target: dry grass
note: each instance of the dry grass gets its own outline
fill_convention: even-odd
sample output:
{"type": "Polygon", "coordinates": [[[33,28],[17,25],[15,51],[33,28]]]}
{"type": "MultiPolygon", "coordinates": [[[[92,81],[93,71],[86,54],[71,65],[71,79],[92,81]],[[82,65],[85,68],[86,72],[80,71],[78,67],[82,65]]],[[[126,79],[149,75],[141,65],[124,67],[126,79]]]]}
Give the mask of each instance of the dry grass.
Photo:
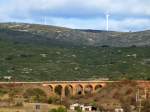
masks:
{"type": "MultiPolygon", "coordinates": [[[[17,108],[0,108],[0,112],[26,112],[26,109],[23,107],[17,107],[19,108],[15,107],[17,108]]],[[[57,105],[49,104],[48,107],[48,109],[51,109],[60,107],[62,105],[57,105]]],[[[25,104],[28,105],[29,107],[35,105],[31,103],[27,103],[29,104],[25,104]]]]}
{"type": "Polygon", "coordinates": [[[8,100],[9,99],[9,95],[8,94],[4,94],[6,95],[0,96],[0,100],[8,100]]]}
{"type": "Polygon", "coordinates": [[[25,112],[25,110],[20,108],[21,109],[17,108],[19,109],[15,108],[17,109],[13,108],[0,108],[0,112],[25,112]]]}

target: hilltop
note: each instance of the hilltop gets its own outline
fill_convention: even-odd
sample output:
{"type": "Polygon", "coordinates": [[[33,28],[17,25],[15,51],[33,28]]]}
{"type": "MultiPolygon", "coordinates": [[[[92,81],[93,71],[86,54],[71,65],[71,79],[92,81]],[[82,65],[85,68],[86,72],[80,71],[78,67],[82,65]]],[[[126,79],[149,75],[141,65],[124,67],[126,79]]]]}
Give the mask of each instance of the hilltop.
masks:
{"type": "Polygon", "coordinates": [[[150,47],[149,49],[150,41],[150,31],[134,32],[110,32],[94,30],[86,30],[72,29],[60,27],[53,26],[21,23],[0,23],[0,62],[1,60],[0,69],[0,77],[2,81],[4,76],[13,76],[14,80],[23,81],[32,81],[55,80],[93,80],[99,78],[109,78],[110,80],[131,79],[142,79],[149,80],[150,78],[149,73],[150,75],[149,65],[150,67],[150,47]]]}
{"type": "Polygon", "coordinates": [[[110,32],[95,30],[86,30],[72,29],[61,27],[52,26],[48,25],[28,24],[24,23],[2,23],[4,24],[0,24],[0,29],[1,39],[3,34],[4,35],[6,39],[7,38],[15,40],[29,43],[34,41],[35,43],[46,44],[58,44],[76,46],[91,46],[98,47],[105,46],[116,47],[120,47],[143,46],[150,46],[150,31],[132,32],[120,32],[108,31],[110,32]]]}

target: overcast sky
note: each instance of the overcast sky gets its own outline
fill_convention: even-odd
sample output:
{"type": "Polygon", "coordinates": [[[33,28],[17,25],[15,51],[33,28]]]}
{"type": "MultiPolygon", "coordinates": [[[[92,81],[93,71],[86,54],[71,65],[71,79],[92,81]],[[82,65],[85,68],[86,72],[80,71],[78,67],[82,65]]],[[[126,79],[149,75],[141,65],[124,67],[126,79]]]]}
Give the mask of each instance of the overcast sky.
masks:
{"type": "Polygon", "coordinates": [[[67,27],[81,29],[92,29],[105,30],[106,28],[106,20],[105,15],[108,11],[110,15],[109,22],[109,28],[110,30],[121,31],[133,31],[146,30],[150,29],[150,0],[0,0],[0,21],[3,22],[17,22],[34,23],[43,24],[44,22],[44,16],[46,19],[46,23],[50,25],[62,26],[67,27]]]}

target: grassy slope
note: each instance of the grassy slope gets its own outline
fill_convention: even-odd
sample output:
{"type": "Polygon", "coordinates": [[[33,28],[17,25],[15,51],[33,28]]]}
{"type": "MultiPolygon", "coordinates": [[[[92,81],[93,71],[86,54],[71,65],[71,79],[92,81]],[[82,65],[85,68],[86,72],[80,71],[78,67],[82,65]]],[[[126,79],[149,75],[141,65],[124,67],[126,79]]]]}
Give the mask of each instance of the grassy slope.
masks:
{"type": "Polygon", "coordinates": [[[23,81],[30,81],[53,80],[86,80],[91,78],[108,77],[113,80],[125,78],[132,79],[150,79],[150,71],[149,66],[150,68],[150,62],[145,62],[144,59],[149,59],[150,55],[150,49],[145,47],[141,48],[104,48],[79,47],[74,48],[72,47],[47,47],[37,45],[19,44],[13,43],[12,41],[8,41],[0,40],[0,76],[10,75],[14,76],[16,80],[23,81]],[[137,57],[132,56],[135,53],[137,57]],[[43,56],[44,53],[47,56],[43,56]]]}
{"type": "Polygon", "coordinates": [[[77,96],[73,98],[66,98],[66,105],[71,104],[77,101],[81,103],[82,104],[84,104],[88,103],[92,105],[96,105],[100,107],[107,108],[111,109],[115,107],[114,104],[121,104],[122,106],[129,105],[136,105],[135,94],[137,91],[137,84],[134,82],[122,81],[124,82],[118,83],[112,83],[108,85],[107,86],[107,87],[101,89],[99,92],[92,95],[78,96],[77,96]],[[109,106],[105,106],[106,104],[110,104],[109,106]]]}

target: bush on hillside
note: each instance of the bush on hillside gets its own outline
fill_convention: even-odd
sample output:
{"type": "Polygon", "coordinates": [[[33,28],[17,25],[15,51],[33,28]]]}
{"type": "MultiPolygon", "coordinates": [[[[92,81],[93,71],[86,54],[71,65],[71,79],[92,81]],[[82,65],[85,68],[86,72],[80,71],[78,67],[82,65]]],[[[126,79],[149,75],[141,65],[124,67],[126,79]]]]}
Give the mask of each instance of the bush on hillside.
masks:
{"type": "Polygon", "coordinates": [[[23,95],[25,99],[29,102],[38,102],[43,103],[41,102],[46,102],[47,98],[47,97],[46,93],[41,89],[37,88],[32,89],[34,88],[29,88],[31,89],[27,89],[24,94],[25,95],[23,95]]]}
{"type": "Polygon", "coordinates": [[[142,112],[150,112],[150,101],[148,100],[146,101],[145,101],[143,105],[142,112]]]}
{"type": "Polygon", "coordinates": [[[49,97],[47,102],[50,104],[57,104],[60,100],[60,98],[55,96],[53,97],[49,97]]]}
{"type": "Polygon", "coordinates": [[[67,109],[62,107],[57,108],[59,109],[52,109],[48,111],[50,112],[67,112],[67,109]]]}

